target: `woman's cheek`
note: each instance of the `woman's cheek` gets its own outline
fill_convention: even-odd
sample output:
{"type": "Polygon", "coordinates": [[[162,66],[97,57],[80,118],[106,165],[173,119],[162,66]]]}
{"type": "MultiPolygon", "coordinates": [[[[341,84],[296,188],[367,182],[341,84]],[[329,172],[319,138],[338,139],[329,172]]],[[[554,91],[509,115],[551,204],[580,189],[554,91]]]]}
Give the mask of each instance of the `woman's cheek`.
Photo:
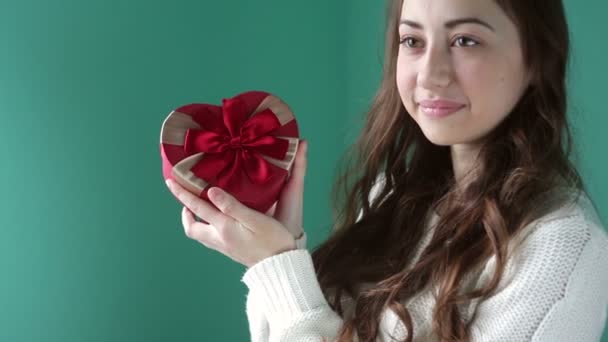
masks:
{"type": "Polygon", "coordinates": [[[414,103],[413,103],[415,87],[415,77],[412,73],[404,72],[405,71],[398,68],[397,73],[397,86],[400,97],[404,106],[408,111],[412,110],[414,103]]]}
{"type": "Polygon", "coordinates": [[[472,58],[467,61],[462,62],[457,65],[455,69],[456,79],[455,81],[463,94],[471,102],[483,101],[483,99],[487,98],[487,92],[492,91],[496,88],[497,85],[495,79],[496,70],[486,62],[473,58],[472,58]]]}

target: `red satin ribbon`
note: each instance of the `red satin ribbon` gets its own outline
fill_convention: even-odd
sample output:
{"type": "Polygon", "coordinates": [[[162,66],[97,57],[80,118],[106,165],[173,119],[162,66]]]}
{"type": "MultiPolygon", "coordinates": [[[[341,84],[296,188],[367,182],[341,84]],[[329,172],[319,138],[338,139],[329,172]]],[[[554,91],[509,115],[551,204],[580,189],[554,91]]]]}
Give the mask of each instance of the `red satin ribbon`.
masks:
{"type": "Polygon", "coordinates": [[[207,180],[217,178],[217,186],[225,187],[232,177],[238,176],[239,170],[244,170],[252,183],[265,183],[273,173],[270,163],[263,158],[262,154],[280,160],[284,159],[289,146],[289,141],[268,134],[282,126],[273,112],[269,109],[264,110],[247,119],[248,114],[244,104],[240,99],[222,99],[223,122],[213,115],[207,116],[201,124],[205,130],[187,129],[185,138],[184,149],[188,155],[204,152],[204,156],[191,170],[197,177],[207,180]]]}

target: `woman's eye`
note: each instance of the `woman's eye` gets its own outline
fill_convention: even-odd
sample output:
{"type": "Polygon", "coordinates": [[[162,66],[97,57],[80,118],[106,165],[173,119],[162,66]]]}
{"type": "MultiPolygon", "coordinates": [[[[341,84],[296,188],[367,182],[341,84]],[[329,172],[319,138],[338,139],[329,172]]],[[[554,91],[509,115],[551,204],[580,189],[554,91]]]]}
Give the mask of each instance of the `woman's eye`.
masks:
{"type": "Polygon", "coordinates": [[[459,38],[458,36],[454,42],[454,43],[459,46],[469,47],[471,46],[475,46],[479,44],[478,42],[468,37],[464,36],[460,36],[459,38]]]}
{"type": "MultiPolygon", "coordinates": [[[[423,43],[419,40],[411,36],[407,36],[400,39],[399,43],[404,46],[408,48],[423,48],[423,43]]],[[[463,47],[471,47],[479,45],[477,41],[469,37],[465,36],[459,36],[454,40],[453,45],[463,47]]]]}
{"type": "Polygon", "coordinates": [[[405,47],[413,48],[420,47],[420,46],[416,46],[417,42],[420,45],[420,42],[416,39],[412,37],[405,37],[401,39],[400,40],[400,44],[407,46],[405,47]]]}

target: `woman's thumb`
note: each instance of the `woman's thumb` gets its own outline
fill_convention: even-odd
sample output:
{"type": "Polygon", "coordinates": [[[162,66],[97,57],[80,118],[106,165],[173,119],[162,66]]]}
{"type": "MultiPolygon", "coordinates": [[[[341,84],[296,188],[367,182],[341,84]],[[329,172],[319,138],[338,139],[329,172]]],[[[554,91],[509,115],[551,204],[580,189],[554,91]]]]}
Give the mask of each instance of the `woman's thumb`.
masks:
{"type": "Polygon", "coordinates": [[[304,140],[300,144],[296,156],[293,169],[293,177],[296,182],[300,182],[299,186],[303,187],[303,184],[306,172],[307,163],[307,159],[306,157],[308,145],[308,141],[304,140]]]}
{"type": "Polygon", "coordinates": [[[291,174],[287,183],[283,189],[279,198],[275,212],[275,218],[289,229],[293,233],[297,235],[301,232],[303,204],[304,181],[307,164],[306,156],[308,145],[307,140],[302,140],[299,144],[291,174]]]}

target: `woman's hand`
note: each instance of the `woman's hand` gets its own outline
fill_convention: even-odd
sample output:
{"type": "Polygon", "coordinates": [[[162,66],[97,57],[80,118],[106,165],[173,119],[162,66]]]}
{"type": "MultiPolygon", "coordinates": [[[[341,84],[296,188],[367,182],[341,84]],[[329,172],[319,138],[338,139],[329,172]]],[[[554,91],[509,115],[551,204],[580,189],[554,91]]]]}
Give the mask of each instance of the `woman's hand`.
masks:
{"type": "Polygon", "coordinates": [[[284,225],[292,234],[296,239],[300,238],[304,231],[302,226],[303,222],[303,200],[304,184],[307,162],[307,157],[308,141],[302,140],[299,145],[296,155],[290,178],[283,189],[276,204],[266,214],[273,217],[284,225]]]}
{"type": "Polygon", "coordinates": [[[188,191],[175,182],[168,180],[167,185],[172,192],[185,206],[182,211],[182,223],[187,236],[198,241],[207,247],[215,250],[248,267],[268,257],[290,250],[296,249],[295,237],[303,232],[302,227],[303,187],[306,164],[305,156],[306,142],[298,150],[292,174],[281,194],[274,213],[269,212],[273,217],[263,214],[244,205],[231,195],[216,186],[208,190],[208,198],[218,209],[188,191]],[[192,213],[208,223],[197,222],[192,213]]]}

